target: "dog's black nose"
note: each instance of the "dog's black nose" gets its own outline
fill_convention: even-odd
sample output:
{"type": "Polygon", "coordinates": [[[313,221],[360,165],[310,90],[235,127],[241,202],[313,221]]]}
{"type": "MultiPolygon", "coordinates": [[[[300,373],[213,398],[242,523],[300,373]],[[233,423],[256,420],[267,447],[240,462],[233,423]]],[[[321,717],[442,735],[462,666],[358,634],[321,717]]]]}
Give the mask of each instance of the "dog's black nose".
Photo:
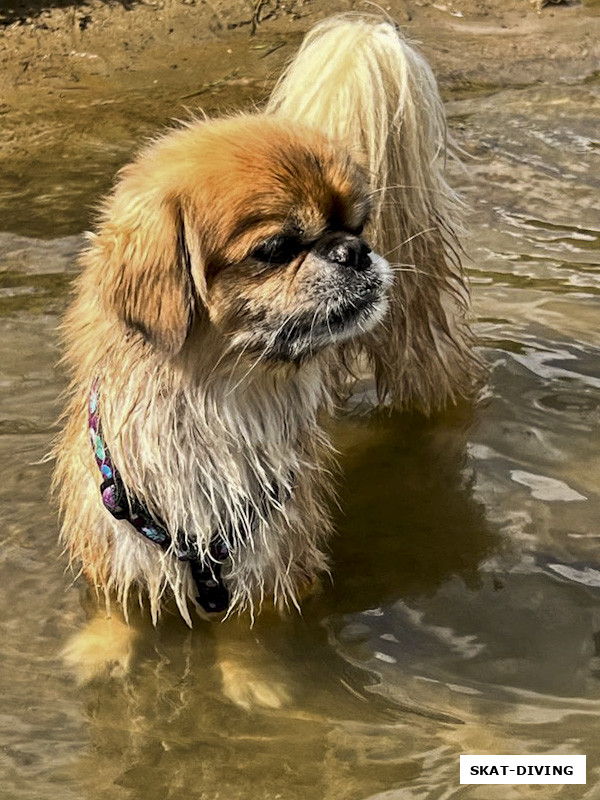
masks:
{"type": "Polygon", "coordinates": [[[334,233],[327,234],[319,243],[318,248],[320,254],[328,260],[346,267],[352,268],[360,271],[366,269],[371,263],[369,256],[370,252],[370,248],[363,240],[358,237],[343,233],[334,233]]]}

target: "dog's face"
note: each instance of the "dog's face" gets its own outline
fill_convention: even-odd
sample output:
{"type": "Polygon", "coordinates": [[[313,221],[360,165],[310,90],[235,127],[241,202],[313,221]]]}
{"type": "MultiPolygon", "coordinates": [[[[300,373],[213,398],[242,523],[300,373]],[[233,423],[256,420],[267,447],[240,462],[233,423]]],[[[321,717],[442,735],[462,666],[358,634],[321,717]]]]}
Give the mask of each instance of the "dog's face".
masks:
{"type": "Polygon", "coordinates": [[[384,259],[374,254],[361,236],[370,212],[366,179],[349,157],[318,134],[265,117],[253,116],[199,124],[166,137],[123,171],[124,178],[107,206],[105,223],[101,231],[105,263],[112,264],[116,275],[109,269],[103,279],[107,298],[122,318],[154,343],[171,353],[179,351],[192,324],[214,326],[232,352],[252,354],[267,361],[301,361],[330,345],[347,340],[371,328],[385,314],[385,291],[390,282],[390,270],[384,259]]]}

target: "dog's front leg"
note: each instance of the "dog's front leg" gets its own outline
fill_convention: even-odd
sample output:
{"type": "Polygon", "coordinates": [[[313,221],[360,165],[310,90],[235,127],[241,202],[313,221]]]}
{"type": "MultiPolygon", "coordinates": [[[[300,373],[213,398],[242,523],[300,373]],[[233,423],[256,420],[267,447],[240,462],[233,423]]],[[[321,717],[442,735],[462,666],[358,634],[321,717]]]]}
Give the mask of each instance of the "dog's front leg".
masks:
{"type": "Polygon", "coordinates": [[[223,694],[236,705],[246,710],[257,708],[276,709],[288,704],[291,699],[290,689],[286,682],[283,668],[277,662],[275,656],[269,653],[262,641],[261,631],[266,625],[277,624],[280,620],[275,619],[274,615],[263,612],[260,620],[252,628],[248,616],[235,617],[215,625],[216,639],[217,664],[221,677],[223,694]]]}
{"type": "Polygon", "coordinates": [[[85,684],[96,678],[107,677],[121,678],[128,676],[139,629],[130,621],[126,621],[120,606],[115,602],[111,603],[110,608],[86,585],[81,590],[81,601],[88,618],[85,626],[70,637],[61,653],[62,659],[79,684],[85,684]]]}

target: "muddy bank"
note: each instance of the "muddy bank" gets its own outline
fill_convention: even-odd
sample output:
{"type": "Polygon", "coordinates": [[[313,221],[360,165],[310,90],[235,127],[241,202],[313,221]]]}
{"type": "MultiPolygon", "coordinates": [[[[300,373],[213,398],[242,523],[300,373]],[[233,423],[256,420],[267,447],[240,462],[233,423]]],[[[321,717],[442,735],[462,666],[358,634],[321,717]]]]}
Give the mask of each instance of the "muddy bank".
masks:
{"type": "MultiPolygon", "coordinates": [[[[0,7],[0,57],[3,91],[8,92],[26,87],[56,91],[75,84],[83,91],[90,80],[117,80],[112,91],[150,79],[150,89],[158,75],[161,83],[184,86],[188,78],[199,87],[230,79],[230,71],[239,71],[238,80],[259,81],[278,69],[305,30],[317,20],[333,12],[378,10],[374,4],[344,0],[333,4],[320,0],[125,0],[2,0],[0,7]]],[[[423,48],[446,84],[468,81],[528,83],[535,80],[563,77],[574,79],[598,69],[600,17],[599,0],[560,2],[548,0],[395,0],[379,8],[390,14],[411,36],[423,42],[423,48]]]]}
{"type": "MultiPolygon", "coordinates": [[[[333,11],[369,9],[367,5],[344,1],[332,5],[322,0],[246,0],[146,0],[142,2],[78,2],[49,9],[43,0],[3,0],[0,12],[0,121],[0,210],[10,207],[10,226],[6,214],[0,214],[0,228],[46,236],[79,232],[89,224],[90,210],[83,198],[98,196],[108,189],[115,170],[129,158],[141,141],[171,121],[199,111],[211,114],[260,103],[310,25],[333,11]],[[58,230],[47,231],[38,219],[38,211],[49,204],[77,209],[58,230]]],[[[540,12],[527,0],[395,0],[385,8],[421,46],[432,63],[444,92],[491,92],[500,87],[594,79],[600,60],[600,4],[596,1],[545,6],[540,12]]]]}

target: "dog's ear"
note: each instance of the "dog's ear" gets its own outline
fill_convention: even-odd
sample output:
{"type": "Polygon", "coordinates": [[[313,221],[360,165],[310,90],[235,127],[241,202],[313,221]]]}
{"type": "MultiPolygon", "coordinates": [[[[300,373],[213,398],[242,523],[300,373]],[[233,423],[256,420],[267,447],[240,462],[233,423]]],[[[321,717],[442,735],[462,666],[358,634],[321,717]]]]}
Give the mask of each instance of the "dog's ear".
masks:
{"type": "MultiPolygon", "coordinates": [[[[100,297],[107,310],[112,310],[129,327],[141,333],[147,341],[167,355],[175,355],[181,348],[186,338],[199,303],[192,275],[192,248],[195,260],[199,259],[198,247],[189,248],[182,204],[178,198],[157,186],[148,188],[148,181],[140,181],[137,175],[128,175],[125,167],[124,177],[104,208],[104,219],[93,249],[100,258],[99,269],[100,297]]],[[[199,276],[202,271],[200,264],[194,264],[194,273],[199,276]]]]}

